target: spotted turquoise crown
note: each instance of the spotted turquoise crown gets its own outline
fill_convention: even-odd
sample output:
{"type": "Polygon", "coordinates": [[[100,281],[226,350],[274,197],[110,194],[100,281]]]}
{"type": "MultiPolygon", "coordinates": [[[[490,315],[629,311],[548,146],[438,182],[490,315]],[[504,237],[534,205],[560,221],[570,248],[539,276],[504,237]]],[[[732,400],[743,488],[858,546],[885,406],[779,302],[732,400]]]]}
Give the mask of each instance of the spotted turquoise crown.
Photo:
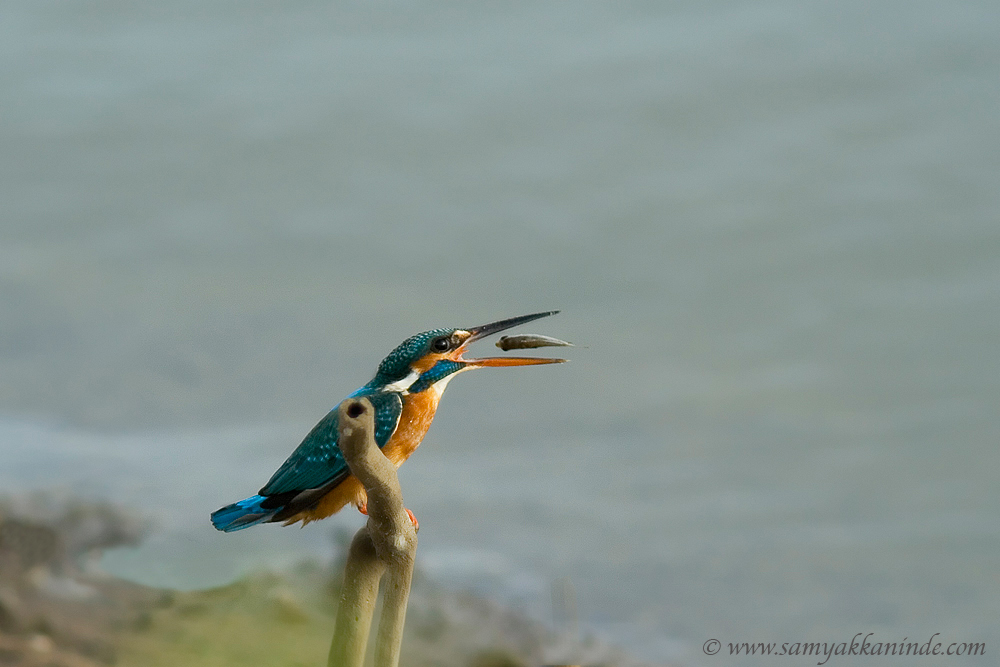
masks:
{"type": "Polygon", "coordinates": [[[411,364],[432,351],[430,347],[431,341],[441,336],[449,336],[457,329],[453,328],[441,328],[420,333],[406,339],[387,356],[380,363],[375,376],[369,385],[383,386],[401,380],[411,372],[411,364]]]}

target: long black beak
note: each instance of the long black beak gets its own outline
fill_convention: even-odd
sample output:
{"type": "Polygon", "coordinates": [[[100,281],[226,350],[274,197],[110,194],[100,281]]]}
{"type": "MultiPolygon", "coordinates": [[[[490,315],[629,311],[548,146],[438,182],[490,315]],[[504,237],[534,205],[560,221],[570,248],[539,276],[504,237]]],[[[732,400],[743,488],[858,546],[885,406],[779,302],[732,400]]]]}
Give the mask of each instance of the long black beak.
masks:
{"type": "Polygon", "coordinates": [[[555,310],[506,319],[467,329],[472,335],[465,343],[469,343],[510,328],[532,321],[553,315],[561,311],[555,310]]]}
{"type": "Polygon", "coordinates": [[[567,360],[550,358],[510,357],[496,357],[472,359],[463,359],[461,355],[469,343],[510,328],[558,313],[560,311],[547,311],[503,320],[467,329],[472,334],[460,347],[454,360],[466,364],[470,367],[490,367],[536,365],[562,363],[567,360]]]}

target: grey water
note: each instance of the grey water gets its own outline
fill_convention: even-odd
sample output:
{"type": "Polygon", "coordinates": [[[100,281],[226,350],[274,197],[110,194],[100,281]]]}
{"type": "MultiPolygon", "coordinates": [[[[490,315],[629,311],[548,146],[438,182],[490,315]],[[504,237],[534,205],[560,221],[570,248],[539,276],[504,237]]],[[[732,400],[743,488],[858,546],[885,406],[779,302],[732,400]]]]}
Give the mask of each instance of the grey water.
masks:
{"type": "MultiPolygon", "coordinates": [[[[477,370],[452,382],[427,440],[400,471],[407,503],[421,521],[419,566],[450,585],[468,587],[550,619],[553,582],[571,582],[582,627],[650,659],[690,665],[730,664],[729,654],[703,655],[703,642],[849,642],[858,631],[884,641],[986,642],[987,655],[961,664],[994,664],[1000,645],[1000,106],[1000,12],[992,1],[526,3],[301,2],[156,2],[8,0],[0,6],[0,493],[48,490],[127,503],[157,526],[144,547],[107,554],[105,568],[147,583],[187,587],[222,584],[246,570],[330,555],[332,534],[362,524],[353,510],[303,529],[268,526],[224,536],[207,524],[210,511],[255,492],[320,417],[370,377],[380,358],[411,333],[561,307],[562,313],[527,330],[576,342],[566,366],[477,370]]],[[[868,664],[871,658],[834,657],[826,664],[868,664]]]]}

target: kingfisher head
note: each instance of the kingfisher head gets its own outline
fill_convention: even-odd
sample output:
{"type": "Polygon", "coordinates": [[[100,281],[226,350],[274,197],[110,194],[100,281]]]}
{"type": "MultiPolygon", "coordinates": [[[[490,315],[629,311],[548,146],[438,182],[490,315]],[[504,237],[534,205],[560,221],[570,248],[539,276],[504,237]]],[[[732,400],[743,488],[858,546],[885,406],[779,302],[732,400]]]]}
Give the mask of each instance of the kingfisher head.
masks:
{"type": "Polygon", "coordinates": [[[450,379],[460,372],[476,368],[561,363],[565,359],[518,357],[498,357],[467,359],[463,357],[466,347],[472,342],[518,325],[555,314],[560,311],[550,311],[506,319],[467,329],[455,328],[434,329],[411,336],[398,346],[380,363],[376,376],[366,387],[408,393],[417,393],[432,388],[441,393],[450,379]]]}

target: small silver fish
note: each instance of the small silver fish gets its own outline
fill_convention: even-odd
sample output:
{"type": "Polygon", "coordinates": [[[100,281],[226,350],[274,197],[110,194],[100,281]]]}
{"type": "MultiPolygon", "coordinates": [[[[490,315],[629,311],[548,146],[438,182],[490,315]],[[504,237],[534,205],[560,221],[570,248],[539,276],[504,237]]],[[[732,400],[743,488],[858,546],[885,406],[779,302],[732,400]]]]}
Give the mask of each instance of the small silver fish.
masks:
{"type": "Polygon", "coordinates": [[[573,346],[572,343],[555,338],[541,335],[529,334],[521,335],[503,336],[496,342],[496,346],[504,351],[515,349],[525,349],[555,346],[573,346]]]}

